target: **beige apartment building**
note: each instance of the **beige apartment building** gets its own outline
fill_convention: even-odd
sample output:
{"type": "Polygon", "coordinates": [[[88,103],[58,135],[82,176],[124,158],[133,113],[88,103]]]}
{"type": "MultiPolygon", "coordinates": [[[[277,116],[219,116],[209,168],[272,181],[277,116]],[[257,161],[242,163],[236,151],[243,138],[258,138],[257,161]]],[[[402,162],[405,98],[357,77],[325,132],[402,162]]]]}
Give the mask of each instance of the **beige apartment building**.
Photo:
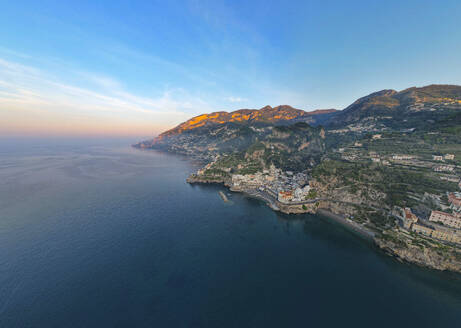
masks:
{"type": "Polygon", "coordinates": [[[417,233],[422,234],[426,236],[441,240],[461,244],[461,232],[452,231],[448,228],[440,227],[435,228],[426,226],[416,223],[411,225],[411,230],[417,233]]]}
{"type": "Polygon", "coordinates": [[[440,222],[447,226],[453,227],[454,228],[461,229],[461,218],[459,218],[447,213],[439,211],[432,211],[430,216],[429,221],[436,222],[440,222]]]}

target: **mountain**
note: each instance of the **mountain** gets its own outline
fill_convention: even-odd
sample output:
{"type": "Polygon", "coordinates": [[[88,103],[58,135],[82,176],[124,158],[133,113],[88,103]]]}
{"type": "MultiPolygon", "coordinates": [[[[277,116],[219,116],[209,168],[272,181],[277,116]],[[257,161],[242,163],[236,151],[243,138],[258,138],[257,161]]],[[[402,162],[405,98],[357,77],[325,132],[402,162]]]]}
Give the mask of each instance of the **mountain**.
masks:
{"type": "Polygon", "coordinates": [[[441,122],[448,118],[460,115],[461,105],[461,86],[451,85],[431,85],[423,87],[412,87],[399,92],[392,90],[382,90],[361,98],[343,110],[335,113],[325,124],[334,127],[360,123],[373,124],[377,126],[391,128],[426,128],[430,129],[434,123],[441,122]]]}
{"type": "MultiPolygon", "coordinates": [[[[244,151],[256,142],[265,140],[271,136],[275,127],[292,125],[299,122],[308,123],[310,129],[314,126],[324,125],[329,131],[359,133],[368,132],[413,130],[424,131],[437,131],[442,129],[457,134],[461,134],[461,86],[451,85],[430,85],[423,87],[412,87],[399,92],[394,90],[382,90],[361,98],[356,101],[342,111],[331,109],[308,112],[285,105],[275,107],[267,106],[260,109],[242,109],[231,112],[215,112],[194,117],[170,130],[164,132],[154,139],[138,143],[134,147],[143,148],[152,148],[196,156],[208,157],[225,152],[239,152],[244,151]]],[[[327,144],[331,145],[345,137],[327,139],[327,144]]]]}
{"type": "Polygon", "coordinates": [[[304,122],[299,122],[291,125],[279,126],[273,127],[270,134],[265,136],[265,138],[259,142],[254,143],[245,153],[246,157],[258,158],[264,167],[268,168],[272,164],[284,170],[297,171],[302,171],[308,167],[312,167],[319,163],[323,154],[326,150],[325,141],[325,130],[321,127],[313,127],[304,122]]]}
{"type": "Polygon", "coordinates": [[[186,131],[208,126],[224,124],[231,122],[245,124],[255,124],[259,123],[272,124],[282,124],[288,122],[295,122],[302,121],[314,124],[317,118],[326,114],[332,113],[336,111],[335,109],[316,110],[311,112],[307,112],[303,110],[297,109],[287,105],[281,105],[276,107],[266,106],[258,110],[256,109],[242,109],[231,112],[227,112],[223,111],[200,115],[192,118],[185,122],[180,124],[176,127],[161,134],[158,139],[162,139],[162,137],[169,136],[182,133],[186,131]]]}
{"type": "Polygon", "coordinates": [[[293,124],[299,122],[309,123],[314,126],[318,122],[328,119],[329,115],[334,114],[337,110],[331,109],[319,110],[308,112],[285,105],[274,107],[266,106],[258,110],[254,109],[242,109],[231,112],[215,112],[194,117],[170,130],[164,132],[154,139],[138,143],[134,147],[143,148],[155,148],[179,153],[201,155],[221,152],[240,151],[252,145],[255,141],[263,139],[272,132],[273,127],[293,124]]]}

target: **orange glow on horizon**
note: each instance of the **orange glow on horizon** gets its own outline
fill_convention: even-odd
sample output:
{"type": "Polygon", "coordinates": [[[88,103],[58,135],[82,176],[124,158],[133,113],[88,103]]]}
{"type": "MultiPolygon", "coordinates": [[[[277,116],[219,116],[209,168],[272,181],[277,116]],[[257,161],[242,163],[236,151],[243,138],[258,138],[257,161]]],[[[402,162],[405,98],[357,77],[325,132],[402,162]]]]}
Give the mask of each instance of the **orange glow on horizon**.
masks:
{"type": "Polygon", "coordinates": [[[114,118],[107,120],[103,118],[94,118],[82,117],[78,118],[58,117],[43,117],[37,118],[33,116],[24,116],[21,120],[6,117],[0,117],[0,136],[134,136],[154,136],[172,127],[173,126],[163,125],[146,120],[141,120],[114,118]]]}

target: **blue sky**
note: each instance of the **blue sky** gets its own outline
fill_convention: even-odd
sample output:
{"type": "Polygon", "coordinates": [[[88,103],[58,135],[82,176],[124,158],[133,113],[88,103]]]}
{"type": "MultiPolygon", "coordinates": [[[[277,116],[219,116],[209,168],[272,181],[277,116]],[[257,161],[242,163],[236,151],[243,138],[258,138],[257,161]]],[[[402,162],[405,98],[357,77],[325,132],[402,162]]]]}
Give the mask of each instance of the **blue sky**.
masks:
{"type": "Polygon", "coordinates": [[[384,88],[401,89],[435,83],[461,84],[461,1],[440,1],[218,1],[45,1],[2,1],[0,15],[0,134],[64,134],[145,135],[154,134],[203,112],[244,108],[259,108],[265,105],[287,104],[307,110],[322,108],[344,108],[359,97],[384,88]]]}

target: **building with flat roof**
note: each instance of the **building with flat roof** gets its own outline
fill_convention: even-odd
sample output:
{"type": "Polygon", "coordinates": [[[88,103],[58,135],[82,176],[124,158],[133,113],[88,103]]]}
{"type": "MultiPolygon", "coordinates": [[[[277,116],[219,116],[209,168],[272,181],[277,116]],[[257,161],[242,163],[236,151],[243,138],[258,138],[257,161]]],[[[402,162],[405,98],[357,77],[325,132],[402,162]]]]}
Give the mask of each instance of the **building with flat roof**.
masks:
{"type": "Polygon", "coordinates": [[[452,229],[446,227],[434,225],[432,226],[428,226],[417,223],[412,225],[411,230],[417,233],[436,239],[444,241],[456,243],[461,244],[461,231],[452,229]]]}
{"type": "Polygon", "coordinates": [[[413,159],[413,156],[409,155],[393,155],[392,158],[394,160],[408,160],[413,159]]]}
{"type": "Polygon", "coordinates": [[[454,170],[454,166],[452,165],[437,165],[432,169],[436,172],[453,172],[454,170]]]}
{"type": "Polygon", "coordinates": [[[455,216],[448,213],[443,212],[439,211],[432,211],[430,216],[429,221],[441,223],[446,226],[452,227],[454,228],[461,229],[461,218],[455,216]]]}
{"type": "Polygon", "coordinates": [[[435,230],[433,229],[417,223],[414,223],[411,228],[411,230],[417,233],[419,233],[427,236],[430,237],[432,236],[432,232],[435,230]]]}

